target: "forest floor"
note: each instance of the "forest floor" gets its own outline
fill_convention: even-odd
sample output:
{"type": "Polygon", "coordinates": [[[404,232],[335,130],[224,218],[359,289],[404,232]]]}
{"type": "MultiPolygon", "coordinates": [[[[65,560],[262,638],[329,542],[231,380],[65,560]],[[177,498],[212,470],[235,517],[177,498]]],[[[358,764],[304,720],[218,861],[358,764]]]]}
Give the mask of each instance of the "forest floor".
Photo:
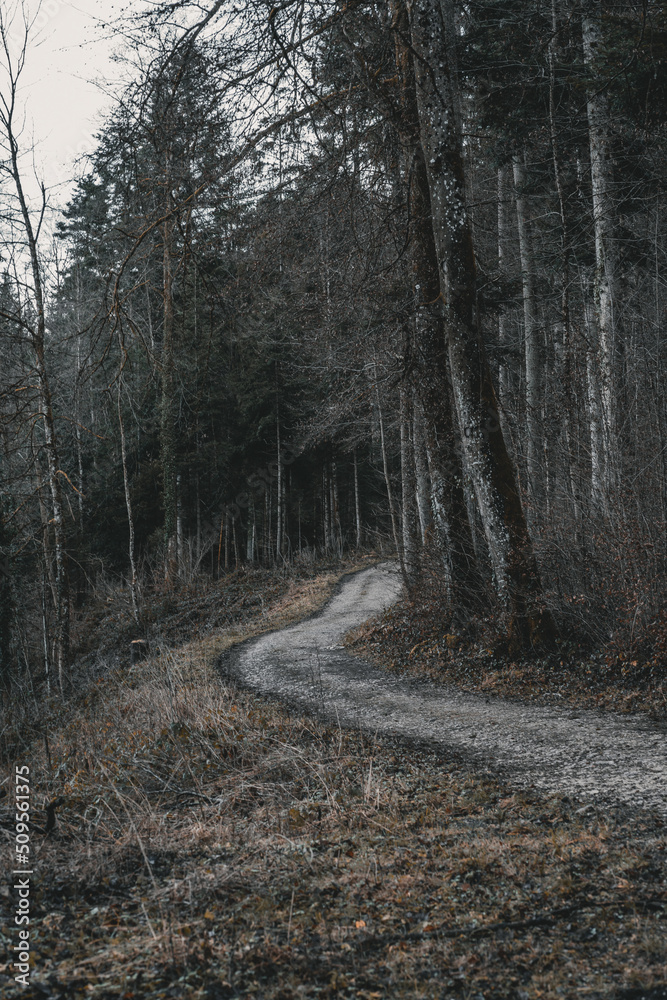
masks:
{"type": "MultiPolygon", "coordinates": [[[[48,749],[42,738],[15,745],[15,762],[29,764],[36,806],[58,795],[65,798],[52,836],[33,835],[35,873],[31,903],[33,966],[30,989],[14,988],[10,957],[0,969],[0,989],[6,997],[228,998],[253,996],[275,1000],[317,997],[380,999],[411,997],[517,1000],[569,997],[658,1000],[667,997],[667,958],[664,821],[654,813],[610,802],[581,804],[574,795],[517,788],[475,763],[467,751],[343,727],[232,684],[216,668],[221,654],[240,641],[312,615],[335,591],[339,572],[280,582],[266,574],[263,605],[248,605],[241,614],[242,593],[228,600],[227,623],[204,629],[209,598],[185,596],[194,635],[155,646],[147,661],[106,672],[64,710],[45,705],[40,725],[48,727],[48,749]]],[[[15,899],[9,882],[1,889],[6,944],[15,899]]],[[[263,589],[259,573],[252,584],[254,594],[263,589]]]]}
{"type": "MultiPolygon", "coordinates": [[[[325,719],[372,733],[417,738],[464,755],[478,768],[490,766],[516,785],[596,800],[617,800],[629,806],[651,806],[667,817],[667,724],[638,715],[629,716],[557,705],[537,705],[463,692],[453,687],[382,670],[363,659],[352,656],[343,645],[345,635],[368,618],[372,608],[389,609],[401,591],[401,579],[393,563],[384,563],[350,577],[318,616],[236,648],[227,665],[231,676],[254,690],[277,696],[301,710],[317,712],[325,719]]],[[[391,609],[375,628],[381,635],[385,617],[393,620],[391,609]]]]}
{"type": "Polygon", "coordinates": [[[423,679],[454,687],[458,690],[549,706],[568,704],[574,707],[626,713],[641,712],[658,720],[667,720],[667,668],[664,655],[651,660],[612,644],[611,648],[588,649],[567,635],[556,643],[556,648],[541,656],[522,659],[507,656],[499,645],[494,624],[477,619],[454,635],[443,621],[438,596],[426,592],[415,601],[403,597],[378,615],[367,620],[346,636],[345,645],[352,652],[400,676],[423,679]]]}

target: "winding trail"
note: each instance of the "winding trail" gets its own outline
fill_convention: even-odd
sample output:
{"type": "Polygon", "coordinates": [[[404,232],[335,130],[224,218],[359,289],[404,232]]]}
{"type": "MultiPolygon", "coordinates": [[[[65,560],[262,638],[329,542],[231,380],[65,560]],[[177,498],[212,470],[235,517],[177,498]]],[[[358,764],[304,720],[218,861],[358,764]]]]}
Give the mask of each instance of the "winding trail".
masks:
{"type": "Polygon", "coordinates": [[[463,693],[427,682],[397,677],[348,653],[341,644],[344,633],[391,605],[399,596],[402,582],[393,564],[385,563],[345,578],[341,588],[319,615],[236,648],[227,664],[230,675],[244,685],[340,723],[373,732],[427,741],[465,756],[471,763],[498,773],[515,784],[565,793],[587,800],[603,800],[653,808],[667,816],[667,726],[638,715],[630,716],[554,707],[541,707],[463,693]]]}

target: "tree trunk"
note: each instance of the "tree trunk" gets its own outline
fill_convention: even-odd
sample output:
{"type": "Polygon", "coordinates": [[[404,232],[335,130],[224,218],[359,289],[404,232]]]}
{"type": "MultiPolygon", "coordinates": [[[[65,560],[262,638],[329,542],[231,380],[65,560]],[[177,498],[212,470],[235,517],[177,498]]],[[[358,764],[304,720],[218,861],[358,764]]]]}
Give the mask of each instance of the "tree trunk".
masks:
{"type": "Polygon", "coordinates": [[[276,418],[276,436],[277,458],[277,520],[276,543],[276,559],[279,563],[283,553],[283,535],[284,531],[283,512],[283,464],[281,458],[280,414],[277,407],[276,418]]]}
{"type": "MultiPolygon", "coordinates": [[[[202,527],[201,508],[200,485],[199,471],[197,467],[195,471],[195,507],[196,515],[195,538],[195,565],[198,567],[203,559],[202,546],[202,527]]],[[[195,438],[196,446],[198,453],[199,435],[197,434],[195,438]]]]}
{"type": "Polygon", "coordinates": [[[362,538],[360,504],[359,481],[357,455],[356,449],[353,449],[353,456],[354,492],[355,514],[355,541],[356,549],[359,550],[361,546],[362,538]]]}
{"type": "Polygon", "coordinates": [[[249,564],[254,565],[256,549],[256,514],[255,503],[253,499],[250,510],[251,518],[249,522],[247,532],[246,560],[249,564]]]}
{"type": "Polygon", "coordinates": [[[577,430],[577,420],[573,389],[573,372],[574,350],[572,335],[570,309],[570,230],[566,208],[566,200],[561,165],[561,157],[558,143],[555,64],[558,51],[559,24],[556,0],[552,0],[552,37],[549,46],[549,127],[555,186],[558,198],[561,232],[560,314],[555,326],[553,337],[558,359],[558,347],[562,350],[563,362],[560,370],[555,371],[563,387],[564,400],[563,433],[566,451],[565,458],[574,524],[574,540],[577,550],[582,548],[582,521],[578,495],[577,430]]]}
{"type": "Polygon", "coordinates": [[[414,444],[412,431],[411,394],[404,388],[400,389],[400,436],[402,508],[402,541],[405,566],[408,577],[413,580],[418,570],[416,517],[415,507],[416,491],[414,461],[414,444]]]}
{"type": "Polygon", "coordinates": [[[541,388],[542,354],[541,333],[538,320],[538,312],[534,286],[534,263],[528,201],[525,191],[526,179],[524,159],[516,156],[513,160],[513,172],[516,202],[523,296],[524,328],[526,434],[526,464],[528,495],[533,505],[542,501],[543,488],[541,463],[542,441],[541,416],[542,396],[541,388]]]}
{"type": "Polygon", "coordinates": [[[126,450],[126,442],[121,402],[121,391],[122,379],[119,372],[117,390],[117,407],[119,423],[124,490],[129,535],[128,550],[130,565],[130,588],[133,616],[137,625],[139,622],[139,613],[137,577],[135,554],[135,529],[132,509],[126,450]]]}
{"type": "Polygon", "coordinates": [[[606,493],[604,488],[603,461],[604,452],[599,397],[599,375],[596,363],[596,356],[592,350],[588,350],[586,358],[586,368],[590,438],[591,474],[591,497],[598,510],[604,509],[606,493]]]}
{"type": "Polygon", "coordinates": [[[177,509],[176,532],[177,571],[179,576],[185,575],[185,546],[183,516],[182,491],[182,477],[179,472],[176,477],[176,499],[177,509]]]}
{"type": "Polygon", "coordinates": [[[435,0],[414,0],[410,5],[412,42],[421,138],[425,158],[432,213],[433,232],[440,269],[440,287],[448,346],[448,356],[459,425],[467,466],[471,475],[489,549],[499,596],[510,612],[509,637],[511,649],[526,648],[546,638],[553,628],[550,616],[543,607],[541,585],[513,468],[498,420],[496,396],[489,368],[475,325],[476,285],[475,262],[464,196],[465,184],[460,134],[456,127],[455,90],[457,83],[453,70],[454,40],[446,35],[440,3],[435,0]]]}
{"type": "Polygon", "coordinates": [[[406,589],[410,590],[411,582],[407,574],[398,527],[396,511],[389,469],[383,417],[378,388],[376,379],[375,389],[378,414],[383,470],[387,494],[394,545],[399,561],[400,569],[406,589]]]}
{"type": "Polygon", "coordinates": [[[168,151],[165,155],[165,213],[167,217],[162,226],[163,247],[163,334],[161,362],[160,441],[163,484],[164,536],[166,553],[165,574],[165,584],[172,586],[178,574],[177,533],[176,437],[175,428],[174,319],[173,282],[173,231],[171,183],[171,155],[168,151]]]}
{"type": "Polygon", "coordinates": [[[403,155],[411,217],[411,263],[414,300],[414,342],[407,344],[404,363],[407,369],[414,372],[416,389],[423,414],[423,432],[428,453],[431,493],[430,502],[435,530],[434,538],[445,570],[445,582],[452,607],[456,614],[478,596],[480,584],[463,489],[462,451],[455,434],[449,385],[447,348],[440,290],[440,275],[433,228],[430,190],[424,155],[419,133],[419,115],[412,53],[404,43],[410,32],[405,7],[396,9],[397,58],[402,78],[402,96],[403,110],[402,129],[403,155]]]}
{"type": "Polygon", "coordinates": [[[334,459],[331,464],[331,476],[330,480],[331,494],[332,530],[332,535],[334,542],[335,549],[339,558],[342,556],[342,529],[340,517],[339,495],[337,469],[337,464],[334,459]]]}
{"type": "Polygon", "coordinates": [[[300,496],[298,500],[297,510],[298,528],[297,527],[298,535],[298,553],[300,557],[302,550],[302,524],[301,501],[300,496]]]}
{"type": "Polygon", "coordinates": [[[322,507],[324,540],[324,548],[327,555],[330,551],[332,546],[331,531],[330,496],[330,489],[328,471],[328,463],[324,463],[322,473],[322,507]]]}
{"type": "Polygon", "coordinates": [[[49,586],[54,609],[57,605],[57,590],[53,555],[50,537],[50,520],[47,505],[44,499],[45,487],[41,462],[36,444],[33,438],[32,445],[33,464],[37,481],[37,496],[40,513],[42,544],[44,563],[44,569],[49,586]]]}
{"type": "Polygon", "coordinates": [[[236,522],[235,518],[232,522],[232,533],[234,553],[235,565],[235,570],[238,571],[240,563],[240,557],[238,540],[236,526],[236,522]]]}
{"type": "Polygon", "coordinates": [[[275,560],[275,554],[273,546],[272,531],[272,492],[270,480],[264,495],[264,510],[263,527],[262,550],[262,560],[266,566],[272,565],[275,560]]]}
{"type": "Polygon", "coordinates": [[[51,696],[51,667],[49,645],[49,639],[48,616],[46,596],[46,574],[42,573],[41,601],[42,621],[43,648],[44,652],[44,666],[48,695],[51,696]]]}
{"type": "Polygon", "coordinates": [[[80,268],[76,267],[76,297],[77,319],[76,360],[74,395],[74,413],[78,479],[77,499],[78,507],[79,533],[83,538],[84,524],[84,487],[83,454],[81,428],[81,379],[83,368],[81,357],[81,343],[80,332],[83,326],[80,310],[82,298],[80,268]]]}
{"type": "Polygon", "coordinates": [[[224,542],[224,565],[225,573],[227,573],[229,569],[229,550],[230,544],[229,521],[229,517],[225,515],[224,542]]]}
{"type": "Polygon", "coordinates": [[[424,437],[424,421],[421,406],[416,397],[416,393],[413,393],[413,440],[415,475],[415,491],[422,546],[426,548],[433,526],[430,498],[430,486],[428,468],[428,460],[424,437]]]}
{"type": "MultiPolygon", "coordinates": [[[[12,113],[6,122],[8,143],[10,150],[10,172],[15,188],[31,263],[32,286],[30,290],[34,309],[34,318],[29,337],[33,353],[39,400],[39,413],[44,435],[44,449],[47,461],[48,480],[51,497],[55,572],[55,637],[56,661],[60,691],[64,691],[65,672],[69,655],[69,593],[66,560],[64,522],[60,463],[50,384],[45,357],[46,328],[44,295],[37,239],[23,189],[18,162],[18,145],[13,132],[12,113]]],[[[42,188],[44,203],[46,196],[42,188]]]]}
{"type": "MultiPolygon", "coordinates": [[[[506,261],[509,225],[508,214],[508,170],[506,166],[498,167],[498,198],[497,219],[498,241],[497,250],[499,279],[501,283],[506,279],[507,266],[506,261]]],[[[499,402],[503,413],[510,397],[510,373],[506,358],[509,335],[509,327],[507,314],[501,302],[499,306],[498,319],[499,367],[499,402]]]]}
{"type": "Polygon", "coordinates": [[[615,314],[617,303],[617,257],[614,234],[615,204],[613,193],[613,172],[610,142],[610,116],[609,101],[596,76],[596,65],[602,46],[600,20],[602,9],[598,0],[588,0],[587,10],[582,19],[582,33],[585,64],[590,77],[587,104],[595,245],[595,294],[598,347],[605,486],[607,490],[614,485],[616,478],[616,406],[618,390],[618,376],[616,359],[617,341],[615,314]]]}

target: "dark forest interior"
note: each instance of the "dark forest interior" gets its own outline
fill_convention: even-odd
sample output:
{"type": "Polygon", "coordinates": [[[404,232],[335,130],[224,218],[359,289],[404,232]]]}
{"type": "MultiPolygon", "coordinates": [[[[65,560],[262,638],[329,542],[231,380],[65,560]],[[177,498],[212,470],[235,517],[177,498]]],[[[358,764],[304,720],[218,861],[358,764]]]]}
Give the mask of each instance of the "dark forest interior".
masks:
{"type": "MultiPolygon", "coordinates": [[[[2,453],[2,614],[0,648],[4,684],[22,684],[26,672],[65,687],[70,663],[70,620],[86,602],[114,583],[127,587],[137,623],[149,589],[182,587],[247,566],[283,566],[365,549],[394,554],[417,601],[423,577],[439,588],[442,628],[491,609],[513,655],[530,654],[565,636],[649,665],[662,663],[665,650],[666,465],[663,326],[665,310],[664,165],[667,25],[661,4],[437,2],[212,6],[199,21],[188,3],[164,5],[129,21],[123,53],[130,73],[49,245],[40,233],[40,210],[24,194],[29,155],[10,100],[2,108],[4,229],[0,322],[2,453]]],[[[20,59],[9,60],[8,97],[20,86],[20,59]]]]}

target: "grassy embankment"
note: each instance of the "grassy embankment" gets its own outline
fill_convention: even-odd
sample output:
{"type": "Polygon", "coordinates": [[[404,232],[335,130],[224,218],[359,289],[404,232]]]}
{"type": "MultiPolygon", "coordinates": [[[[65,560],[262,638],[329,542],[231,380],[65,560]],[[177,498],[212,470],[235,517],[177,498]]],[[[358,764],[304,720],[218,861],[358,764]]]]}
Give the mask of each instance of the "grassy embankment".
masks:
{"type": "MultiPolygon", "coordinates": [[[[564,798],[514,793],[487,776],[471,773],[462,762],[415,747],[325,726],[223,683],[215,667],[218,656],[234,642],[304,616],[324,604],[339,575],[330,571],[305,581],[253,576],[253,602],[243,607],[243,581],[235,579],[236,624],[201,631],[194,597],[172,610],[171,645],[132,669],[124,668],[92,684],[64,712],[45,706],[41,724],[49,729],[49,753],[38,738],[20,749],[42,803],[60,794],[65,799],[53,837],[32,839],[37,851],[33,921],[34,968],[31,991],[17,991],[22,997],[259,997],[276,1000],[301,997],[386,998],[413,997],[520,998],[665,996],[665,827],[653,819],[585,808],[564,798]],[[180,643],[184,620],[194,635],[180,643]]],[[[11,968],[0,968],[0,987],[12,997],[11,968]]],[[[13,895],[7,887],[1,903],[10,910],[13,895]]]]}

